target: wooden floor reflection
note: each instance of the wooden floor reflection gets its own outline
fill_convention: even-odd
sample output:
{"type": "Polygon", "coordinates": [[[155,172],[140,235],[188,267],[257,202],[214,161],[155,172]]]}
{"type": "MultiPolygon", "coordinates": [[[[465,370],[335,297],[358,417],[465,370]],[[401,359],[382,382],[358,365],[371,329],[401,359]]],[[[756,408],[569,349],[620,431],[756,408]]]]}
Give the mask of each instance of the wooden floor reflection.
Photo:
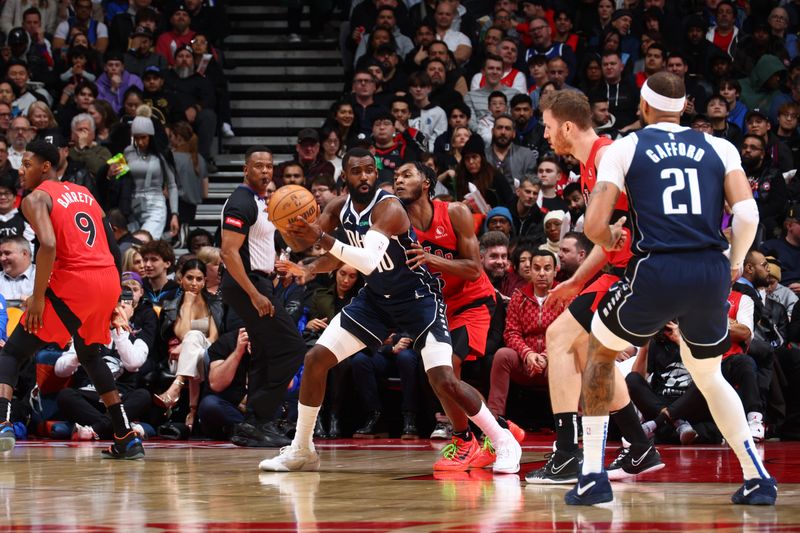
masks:
{"type": "MultiPolygon", "coordinates": [[[[323,471],[316,473],[280,474],[258,472],[258,461],[275,451],[236,448],[228,444],[179,444],[147,443],[146,461],[120,462],[99,459],[99,444],[23,443],[0,458],[0,531],[133,532],[288,531],[443,531],[447,532],[534,531],[800,531],[800,443],[767,443],[763,449],[768,466],[780,482],[779,506],[769,508],[733,506],[728,501],[740,477],[732,455],[725,447],[661,448],[667,468],[637,483],[614,483],[615,501],[602,507],[576,508],[563,505],[564,487],[525,486],[518,476],[492,476],[488,470],[432,477],[429,470],[437,452],[427,440],[412,444],[386,440],[370,447],[354,441],[341,441],[321,446],[323,471]]],[[[523,473],[540,465],[550,446],[543,439],[526,442],[523,473]]]]}

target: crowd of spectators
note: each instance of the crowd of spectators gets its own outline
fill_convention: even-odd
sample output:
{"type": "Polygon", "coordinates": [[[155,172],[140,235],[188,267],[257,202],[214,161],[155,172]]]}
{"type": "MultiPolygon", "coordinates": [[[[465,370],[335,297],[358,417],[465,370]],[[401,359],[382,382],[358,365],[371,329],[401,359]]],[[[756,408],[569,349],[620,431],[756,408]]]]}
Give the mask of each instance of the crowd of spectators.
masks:
{"type": "MultiPolygon", "coordinates": [[[[547,305],[548,290],[574,273],[593,247],[582,232],[585,201],[577,159],[554,155],[546,138],[538,102],[551,91],[581,91],[589,100],[596,133],[616,139],[643,128],[638,117],[639,90],[648,76],[665,69],[685,79],[688,100],[682,125],[727,139],[738,148],[761,215],[761,231],[729,298],[732,347],[722,366],[742,396],[754,438],[800,438],[800,315],[792,312],[800,290],[800,183],[794,176],[800,160],[800,64],[797,33],[800,28],[800,1],[536,0],[421,0],[363,0],[336,7],[344,14],[339,43],[348,84],[319,128],[298,129],[293,157],[275,166],[269,194],[286,183],[308,187],[321,208],[342,192],[342,156],[348,148],[366,147],[376,155],[379,186],[392,191],[394,170],[407,161],[421,161],[435,170],[437,199],[463,202],[472,210],[483,266],[499,296],[485,357],[464,363],[464,377],[478,385],[495,415],[511,415],[529,424],[548,420],[546,329],[564,309],[547,305]]],[[[239,319],[220,302],[218,235],[191,226],[204,193],[214,135],[233,135],[223,73],[224,9],[196,0],[154,7],[149,0],[95,3],[77,0],[67,10],[46,0],[6,0],[0,24],[7,37],[3,58],[8,78],[0,84],[0,247],[0,293],[12,306],[23,301],[33,283],[35,237],[16,208],[20,199],[15,170],[26,142],[39,135],[61,148],[60,177],[90,187],[104,207],[124,254],[123,298],[133,332],[115,331],[106,359],[114,368],[128,412],[144,435],[229,438],[247,417],[249,338],[239,319]]],[[[361,352],[332,370],[315,436],[369,438],[385,435],[449,438],[447,423],[431,394],[409,339],[397,330],[377,353],[361,352]]],[[[678,355],[675,324],[669,324],[648,346],[620,353],[630,391],[647,431],[661,441],[719,443],[720,436],[678,355]]],[[[110,424],[71,352],[51,348],[38,355],[16,392],[15,417],[38,435],[83,439],[107,437],[110,424]]],[[[289,276],[275,278],[278,297],[310,347],[363,282],[358,272],[347,266],[302,286],[289,276]]],[[[289,435],[292,430],[302,369],[291,383],[274,423],[289,435]]],[[[311,3],[312,34],[322,32],[329,7],[311,3]]],[[[293,252],[278,238],[278,251],[300,261],[318,251],[293,252]]],[[[291,41],[302,39],[291,24],[291,41]]]]}

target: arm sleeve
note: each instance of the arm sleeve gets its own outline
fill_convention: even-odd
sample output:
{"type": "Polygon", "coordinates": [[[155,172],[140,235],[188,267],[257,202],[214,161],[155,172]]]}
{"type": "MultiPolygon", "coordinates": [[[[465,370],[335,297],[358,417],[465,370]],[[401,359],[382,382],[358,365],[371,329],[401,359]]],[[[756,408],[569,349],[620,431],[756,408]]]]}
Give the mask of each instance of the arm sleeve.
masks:
{"type": "Polygon", "coordinates": [[[752,197],[748,199],[738,202],[732,206],[733,219],[731,225],[731,234],[730,262],[733,269],[741,266],[746,255],[755,238],[759,222],[759,214],[756,202],[752,197]]]}
{"type": "Polygon", "coordinates": [[[381,261],[390,242],[388,237],[381,233],[375,230],[369,230],[366,234],[363,240],[363,248],[347,245],[337,239],[329,252],[331,255],[355,268],[365,275],[371,274],[381,261]]]}
{"type": "Polygon", "coordinates": [[[597,174],[597,182],[603,181],[612,183],[622,192],[625,187],[625,176],[631,164],[637,142],[637,138],[635,134],[631,135],[613,143],[607,148],[598,167],[597,174]]]}

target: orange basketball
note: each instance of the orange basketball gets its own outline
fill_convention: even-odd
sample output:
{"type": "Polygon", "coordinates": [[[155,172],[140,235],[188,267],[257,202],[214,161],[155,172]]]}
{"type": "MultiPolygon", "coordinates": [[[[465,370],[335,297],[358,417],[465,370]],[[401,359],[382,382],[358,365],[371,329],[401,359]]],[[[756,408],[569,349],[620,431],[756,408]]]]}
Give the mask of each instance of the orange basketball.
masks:
{"type": "Polygon", "coordinates": [[[281,231],[286,229],[300,217],[310,222],[316,221],[318,214],[318,206],[312,193],[304,187],[299,185],[285,185],[276,190],[272,195],[269,201],[268,208],[268,215],[271,222],[281,231]]]}

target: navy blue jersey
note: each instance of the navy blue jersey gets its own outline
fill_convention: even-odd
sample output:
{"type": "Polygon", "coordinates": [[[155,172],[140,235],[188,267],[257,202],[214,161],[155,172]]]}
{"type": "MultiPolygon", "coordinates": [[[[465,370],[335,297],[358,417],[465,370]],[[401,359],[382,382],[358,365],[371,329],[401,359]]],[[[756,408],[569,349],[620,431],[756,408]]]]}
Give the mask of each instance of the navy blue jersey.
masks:
{"type": "MultiPolygon", "coordinates": [[[[396,298],[406,300],[417,291],[422,291],[420,295],[434,290],[437,296],[440,292],[439,279],[435,277],[423,266],[412,270],[406,264],[407,259],[406,252],[417,239],[413,227],[409,224],[409,230],[403,234],[391,237],[389,244],[379,265],[371,274],[365,277],[366,289],[384,299],[396,298]]],[[[345,202],[340,213],[341,226],[350,245],[363,248],[363,238],[372,226],[372,212],[377,203],[391,199],[397,200],[397,197],[382,190],[378,189],[373,199],[361,213],[357,213],[349,197],[345,202]]]]}
{"type": "Polygon", "coordinates": [[[706,249],[725,250],[729,246],[721,231],[724,202],[724,178],[727,173],[741,167],[739,156],[734,147],[728,141],[672,124],[658,124],[639,131],[609,147],[598,169],[598,180],[619,183],[616,179],[624,175],[624,185],[628,198],[633,237],[633,253],[688,251],[706,249]]]}

